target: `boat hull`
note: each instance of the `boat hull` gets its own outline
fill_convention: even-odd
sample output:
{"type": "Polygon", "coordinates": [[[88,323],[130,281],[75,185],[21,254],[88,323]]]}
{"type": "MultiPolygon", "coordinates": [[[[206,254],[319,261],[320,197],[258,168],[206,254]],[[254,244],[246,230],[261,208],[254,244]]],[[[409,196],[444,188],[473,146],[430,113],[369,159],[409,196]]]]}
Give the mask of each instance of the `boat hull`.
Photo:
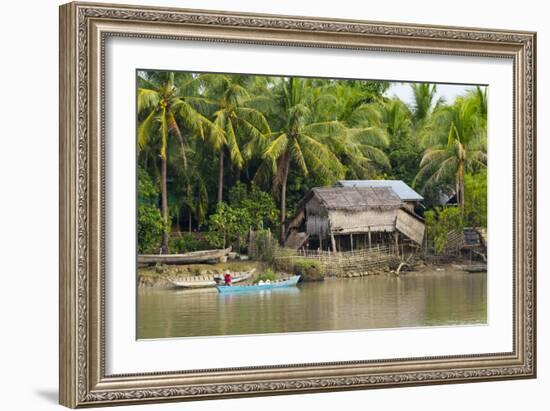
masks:
{"type": "MultiPolygon", "coordinates": [[[[206,279],[201,278],[197,279],[192,277],[185,279],[172,279],[168,280],[176,287],[181,288],[204,288],[213,287],[223,281],[223,276],[210,276],[206,279]]],[[[252,269],[251,271],[235,275],[232,280],[232,282],[237,283],[244,281],[250,278],[256,270],[252,269]]]]}
{"type": "Polygon", "coordinates": [[[138,255],[138,264],[147,265],[160,263],[161,264],[187,264],[210,263],[216,263],[225,259],[231,251],[231,247],[226,249],[216,250],[209,250],[199,251],[182,254],[148,254],[138,255]]]}
{"type": "Polygon", "coordinates": [[[284,280],[274,282],[267,284],[260,284],[233,286],[217,285],[216,287],[220,294],[254,292],[258,291],[267,290],[277,289],[296,286],[301,276],[297,275],[284,280]]]}

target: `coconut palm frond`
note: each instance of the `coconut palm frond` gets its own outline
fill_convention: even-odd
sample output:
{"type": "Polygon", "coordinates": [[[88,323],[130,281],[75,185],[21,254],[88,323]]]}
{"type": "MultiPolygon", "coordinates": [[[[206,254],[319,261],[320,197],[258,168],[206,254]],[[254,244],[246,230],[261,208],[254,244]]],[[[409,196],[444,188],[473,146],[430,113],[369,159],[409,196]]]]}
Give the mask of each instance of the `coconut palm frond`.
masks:
{"type": "Polygon", "coordinates": [[[226,144],[229,151],[231,160],[238,168],[242,168],[244,161],[242,154],[240,150],[239,146],[235,132],[233,123],[231,121],[227,121],[225,130],[226,132],[227,143],[226,144]]]}
{"type": "Polygon", "coordinates": [[[155,108],[158,106],[160,99],[160,95],[156,90],[145,88],[138,88],[137,95],[137,109],[139,114],[144,110],[150,110],[155,108]]]}
{"type": "Polygon", "coordinates": [[[141,151],[150,141],[151,137],[153,133],[153,128],[155,123],[156,113],[155,111],[151,111],[144,120],[139,123],[138,128],[137,138],[138,144],[138,151],[141,151]]]}
{"type": "Polygon", "coordinates": [[[278,160],[276,159],[280,158],[288,146],[289,140],[286,133],[281,134],[270,143],[264,152],[262,156],[265,159],[278,160]]]}

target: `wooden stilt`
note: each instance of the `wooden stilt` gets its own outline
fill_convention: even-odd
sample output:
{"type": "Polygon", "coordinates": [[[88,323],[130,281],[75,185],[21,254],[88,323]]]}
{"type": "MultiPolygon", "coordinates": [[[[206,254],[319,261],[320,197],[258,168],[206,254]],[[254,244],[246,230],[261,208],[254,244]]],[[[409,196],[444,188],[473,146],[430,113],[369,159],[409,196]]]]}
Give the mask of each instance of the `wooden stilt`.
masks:
{"type": "Polygon", "coordinates": [[[333,253],[336,253],[337,251],[336,247],[336,243],[335,238],[333,233],[332,232],[330,233],[332,249],[333,253]]]}
{"type": "Polygon", "coordinates": [[[373,248],[372,247],[371,234],[370,226],[369,225],[368,232],[368,239],[369,249],[373,248]]]}
{"type": "Polygon", "coordinates": [[[396,232],[394,232],[394,233],[395,242],[396,252],[399,257],[399,234],[396,232]]]}
{"type": "Polygon", "coordinates": [[[351,232],[350,237],[351,251],[353,251],[353,235],[351,232]]]}

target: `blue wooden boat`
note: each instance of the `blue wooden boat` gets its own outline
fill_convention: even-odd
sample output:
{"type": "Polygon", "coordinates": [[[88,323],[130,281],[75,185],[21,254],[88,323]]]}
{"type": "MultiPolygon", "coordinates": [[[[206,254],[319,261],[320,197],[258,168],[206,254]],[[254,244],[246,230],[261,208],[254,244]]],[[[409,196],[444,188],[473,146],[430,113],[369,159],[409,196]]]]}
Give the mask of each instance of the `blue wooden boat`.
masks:
{"type": "Polygon", "coordinates": [[[288,278],[276,281],[270,282],[259,283],[257,284],[228,286],[224,285],[217,285],[216,287],[219,293],[229,293],[246,292],[250,292],[275,289],[295,286],[298,282],[300,278],[300,275],[295,275],[288,278]]]}

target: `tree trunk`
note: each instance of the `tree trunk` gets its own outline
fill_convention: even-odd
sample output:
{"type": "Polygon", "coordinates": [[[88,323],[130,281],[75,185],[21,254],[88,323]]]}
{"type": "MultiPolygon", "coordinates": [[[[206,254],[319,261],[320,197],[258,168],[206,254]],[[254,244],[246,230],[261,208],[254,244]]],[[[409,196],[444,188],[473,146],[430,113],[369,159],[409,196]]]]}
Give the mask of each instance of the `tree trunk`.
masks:
{"type": "Polygon", "coordinates": [[[163,223],[164,227],[162,233],[161,254],[168,254],[168,205],[167,182],[167,160],[166,156],[161,157],[161,211],[163,223]]]}
{"type": "Polygon", "coordinates": [[[223,191],[224,169],[224,154],[223,147],[220,152],[219,161],[219,166],[218,187],[218,194],[217,203],[220,204],[223,200],[223,191]]]}
{"type": "Polygon", "coordinates": [[[464,211],[465,202],[464,193],[465,190],[464,185],[464,166],[463,162],[459,162],[459,166],[457,178],[457,192],[458,190],[457,197],[457,201],[460,207],[462,214],[464,211]]]}
{"type": "Polygon", "coordinates": [[[287,183],[289,171],[290,161],[290,157],[288,153],[284,153],[285,157],[283,162],[283,176],[281,184],[280,222],[280,242],[283,246],[286,238],[286,193],[287,183]]]}

